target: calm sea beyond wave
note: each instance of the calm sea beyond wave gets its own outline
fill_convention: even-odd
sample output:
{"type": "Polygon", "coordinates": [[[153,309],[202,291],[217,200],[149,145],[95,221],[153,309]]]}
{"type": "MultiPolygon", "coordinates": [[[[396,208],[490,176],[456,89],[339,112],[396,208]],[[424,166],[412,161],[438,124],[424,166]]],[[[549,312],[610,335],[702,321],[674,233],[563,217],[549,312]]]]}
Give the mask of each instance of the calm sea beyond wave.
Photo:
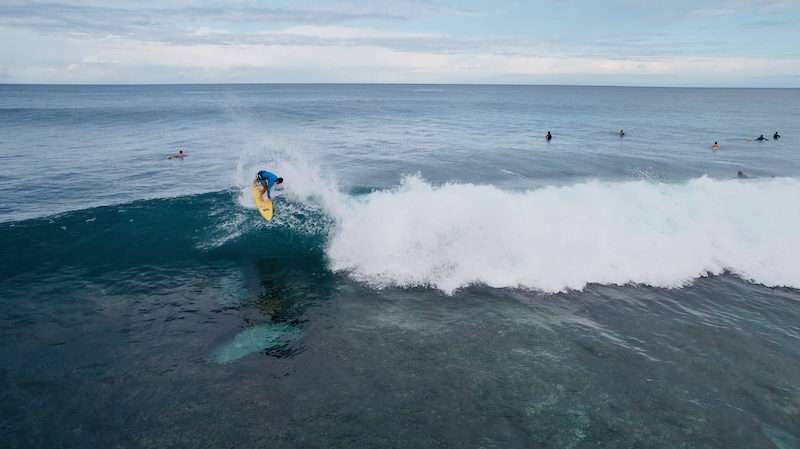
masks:
{"type": "Polygon", "coordinates": [[[800,448],[800,90],[428,85],[249,85],[61,86],[0,85],[0,448],[178,448],[447,447],[492,448],[800,448]],[[260,169],[285,178],[269,223],[255,209],[250,184],[260,169]]]}

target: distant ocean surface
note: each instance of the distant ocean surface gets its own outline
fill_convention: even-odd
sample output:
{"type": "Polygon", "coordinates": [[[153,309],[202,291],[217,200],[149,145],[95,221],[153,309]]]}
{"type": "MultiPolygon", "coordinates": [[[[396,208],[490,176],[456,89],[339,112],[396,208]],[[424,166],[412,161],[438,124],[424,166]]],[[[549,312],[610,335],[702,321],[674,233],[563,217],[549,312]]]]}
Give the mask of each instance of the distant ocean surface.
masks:
{"type": "Polygon", "coordinates": [[[800,90],[430,85],[239,85],[73,86],[0,85],[0,448],[158,448],[433,447],[518,448],[583,447],[800,448],[800,90]],[[272,222],[263,221],[254,206],[249,184],[260,169],[285,177],[272,222]]]}

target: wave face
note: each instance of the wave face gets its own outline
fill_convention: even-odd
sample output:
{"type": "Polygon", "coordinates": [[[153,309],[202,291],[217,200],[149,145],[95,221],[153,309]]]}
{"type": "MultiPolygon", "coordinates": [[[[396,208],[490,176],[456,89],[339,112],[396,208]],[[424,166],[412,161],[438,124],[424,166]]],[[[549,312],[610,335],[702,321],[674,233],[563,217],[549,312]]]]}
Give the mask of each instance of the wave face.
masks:
{"type": "Polygon", "coordinates": [[[150,273],[168,270],[188,270],[206,267],[220,260],[252,260],[264,257],[291,260],[290,264],[319,265],[322,269],[325,224],[331,220],[292,201],[281,201],[283,215],[270,222],[263,220],[253,206],[246,208],[239,205],[239,189],[174,198],[137,201],[126,204],[93,208],[70,212],[50,217],[0,224],[0,237],[6,243],[0,247],[0,268],[4,281],[16,278],[23,282],[40,282],[41,277],[67,273],[78,273],[98,277],[129,273],[134,279],[142,272],[150,273]]]}
{"type": "Polygon", "coordinates": [[[347,270],[358,280],[376,287],[430,286],[448,293],[475,283],[498,288],[525,288],[551,292],[582,288],[588,284],[644,284],[659,287],[681,287],[702,276],[729,271],[751,281],[769,286],[800,287],[800,208],[800,182],[789,178],[748,181],[719,181],[704,177],[682,184],[657,184],[643,181],[611,184],[596,182],[516,193],[501,191],[494,187],[464,184],[435,187],[417,177],[407,177],[398,189],[372,193],[351,204],[348,213],[338,213],[338,229],[332,234],[326,250],[332,270],[347,270]]]}
{"type": "Polygon", "coordinates": [[[517,192],[504,191],[490,185],[450,184],[435,186],[417,176],[409,176],[396,188],[347,195],[311,177],[290,187],[276,202],[277,217],[271,222],[262,221],[251,203],[249,188],[87,209],[46,218],[0,224],[0,235],[6,243],[0,251],[0,267],[6,280],[19,275],[29,280],[55,269],[82,268],[97,276],[143,266],[169,268],[203,265],[215,260],[268,257],[347,275],[372,287],[429,287],[450,293],[477,283],[496,288],[520,288],[551,292],[582,289],[588,284],[637,284],[673,288],[684,286],[702,276],[730,272],[752,282],[770,286],[800,287],[800,182],[790,178],[719,181],[703,177],[679,185],[648,182],[605,183],[595,182],[517,192]]]}

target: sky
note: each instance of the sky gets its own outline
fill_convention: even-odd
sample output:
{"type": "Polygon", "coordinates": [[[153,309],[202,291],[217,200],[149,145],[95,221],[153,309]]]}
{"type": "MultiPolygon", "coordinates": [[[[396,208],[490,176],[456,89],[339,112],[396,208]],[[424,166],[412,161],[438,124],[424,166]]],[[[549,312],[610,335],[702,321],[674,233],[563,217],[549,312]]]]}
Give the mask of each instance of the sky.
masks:
{"type": "Polygon", "coordinates": [[[258,83],[303,83],[528,84],[709,87],[800,87],[800,0],[612,0],[452,1],[418,0],[289,1],[271,0],[0,0],[0,83],[87,84],[258,83]]]}

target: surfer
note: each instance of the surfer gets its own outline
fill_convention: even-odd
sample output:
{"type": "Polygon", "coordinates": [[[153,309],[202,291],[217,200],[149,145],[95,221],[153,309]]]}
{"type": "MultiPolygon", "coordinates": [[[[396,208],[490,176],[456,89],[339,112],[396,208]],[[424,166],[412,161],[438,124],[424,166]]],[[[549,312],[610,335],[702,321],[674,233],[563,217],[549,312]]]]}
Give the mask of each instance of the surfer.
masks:
{"type": "Polygon", "coordinates": [[[621,129],[619,133],[620,137],[621,137],[625,135],[624,131],[622,130],[621,129]]]}
{"type": "Polygon", "coordinates": [[[720,148],[717,142],[715,142],[712,147],[712,150],[716,150],[720,149],[720,148]]]}
{"type": "Polygon", "coordinates": [[[279,177],[272,173],[267,171],[261,171],[257,173],[256,181],[264,186],[262,190],[260,196],[262,200],[265,192],[267,193],[267,201],[271,201],[271,195],[270,191],[271,187],[275,184],[279,185],[283,183],[283,178],[279,177]]]}
{"type": "Polygon", "coordinates": [[[749,177],[745,175],[744,175],[742,171],[738,171],[737,174],[737,178],[742,179],[748,179],[749,177]]]}
{"type": "Polygon", "coordinates": [[[774,135],[773,134],[773,139],[778,140],[776,139],[780,138],[780,136],[777,131],[776,131],[774,135]]]}
{"type": "Polygon", "coordinates": [[[167,159],[177,158],[181,158],[185,157],[185,154],[180,150],[178,155],[172,156],[167,156],[167,159]]]}
{"type": "Polygon", "coordinates": [[[767,140],[762,134],[759,138],[755,139],[755,141],[763,141],[767,140]]]}
{"type": "Polygon", "coordinates": [[[550,132],[548,131],[546,136],[545,137],[547,141],[548,141],[552,139],[552,136],[550,132]]]}

